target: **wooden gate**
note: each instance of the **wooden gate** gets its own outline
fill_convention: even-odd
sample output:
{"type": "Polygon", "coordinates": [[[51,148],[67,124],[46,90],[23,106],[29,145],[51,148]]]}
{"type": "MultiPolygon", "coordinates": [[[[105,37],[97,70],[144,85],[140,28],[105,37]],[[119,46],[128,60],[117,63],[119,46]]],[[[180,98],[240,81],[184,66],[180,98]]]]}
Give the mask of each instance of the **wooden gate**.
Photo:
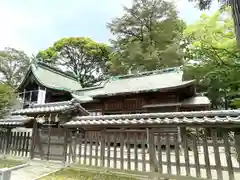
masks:
{"type": "Polygon", "coordinates": [[[63,160],[64,140],[64,133],[62,130],[62,129],[50,127],[44,127],[42,128],[37,130],[35,137],[34,157],[34,158],[46,160],[50,160],[61,161],[63,160]]]}

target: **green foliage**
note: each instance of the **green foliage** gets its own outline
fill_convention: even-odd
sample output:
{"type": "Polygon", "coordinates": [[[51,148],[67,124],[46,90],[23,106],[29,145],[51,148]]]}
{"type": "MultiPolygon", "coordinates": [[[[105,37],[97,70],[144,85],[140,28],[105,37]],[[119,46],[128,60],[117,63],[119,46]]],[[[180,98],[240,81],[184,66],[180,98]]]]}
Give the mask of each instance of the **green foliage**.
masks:
{"type": "Polygon", "coordinates": [[[13,90],[11,87],[3,83],[0,83],[0,118],[1,118],[8,113],[8,112],[12,106],[13,104],[14,106],[15,96],[13,90]]]}
{"type": "Polygon", "coordinates": [[[229,108],[230,98],[229,100],[230,94],[234,93],[238,91],[240,86],[240,55],[236,45],[233,22],[231,18],[230,11],[229,9],[225,9],[224,14],[219,11],[210,16],[202,15],[199,21],[192,25],[188,26],[184,33],[185,38],[187,43],[186,48],[188,64],[185,68],[185,79],[189,79],[196,78],[197,80],[199,90],[207,93],[212,102],[213,108],[229,108]],[[194,60],[194,63],[191,61],[194,60]]]}
{"type": "Polygon", "coordinates": [[[98,82],[102,80],[107,72],[107,64],[109,57],[110,52],[110,48],[105,44],[96,42],[89,38],[79,37],[71,37],[69,38],[63,38],[55,42],[52,47],[50,47],[47,49],[38,53],[37,58],[43,61],[57,65],[61,66],[68,70],[68,72],[72,72],[79,80],[79,81],[84,87],[93,85],[98,82]]]}
{"type": "MultiPolygon", "coordinates": [[[[237,39],[238,45],[239,48],[240,46],[240,13],[240,1],[238,0],[218,0],[218,2],[221,6],[221,9],[224,9],[226,6],[230,6],[232,10],[232,16],[234,23],[235,31],[237,39]]],[[[213,2],[213,0],[189,0],[190,2],[194,2],[199,8],[200,10],[209,9],[211,6],[213,2]]]]}
{"type": "Polygon", "coordinates": [[[0,51],[0,73],[3,78],[3,82],[4,82],[13,87],[16,87],[21,80],[24,75],[25,71],[26,72],[29,65],[30,61],[29,57],[22,51],[17,50],[13,48],[5,48],[4,50],[0,51]]]}
{"type": "Polygon", "coordinates": [[[182,53],[180,47],[180,41],[183,30],[185,27],[185,23],[178,19],[177,13],[173,4],[163,0],[134,0],[133,4],[131,8],[124,7],[125,14],[122,16],[113,20],[108,26],[111,31],[116,38],[116,40],[111,40],[114,47],[114,51],[111,55],[111,62],[109,63],[112,73],[117,74],[126,74],[129,70],[134,71],[154,70],[159,68],[166,67],[177,66],[182,64],[182,53]]]}

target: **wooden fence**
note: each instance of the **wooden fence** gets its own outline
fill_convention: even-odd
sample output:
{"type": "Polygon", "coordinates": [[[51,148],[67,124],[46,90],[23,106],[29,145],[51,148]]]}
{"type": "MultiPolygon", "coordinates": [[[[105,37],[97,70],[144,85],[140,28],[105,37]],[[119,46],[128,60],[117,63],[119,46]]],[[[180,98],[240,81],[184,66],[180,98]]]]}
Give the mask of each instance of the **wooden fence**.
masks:
{"type": "MultiPolygon", "coordinates": [[[[182,127],[177,131],[163,131],[159,128],[141,129],[135,129],[131,128],[125,129],[106,129],[99,131],[88,130],[83,133],[72,132],[68,130],[64,131],[65,135],[60,144],[62,148],[62,156],[61,160],[65,162],[82,164],[92,166],[97,166],[107,168],[111,168],[123,170],[150,172],[159,172],[159,174],[182,176],[189,176],[201,178],[224,180],[228,180],[240,179],[240,146],[239,142],[240,138],[239,132],[234,132],[230,129],[212,128],[190,128],[182,127]]],[[[32,133],[19,131],[0,131],[0,152],[6,155],[26,157],[30,157],[30,150],[32,139],[32,133]]],[[[54,152],[56,154],[55,141],[47,139],[51,143],[55,143],[47,148],[46,152],[52,151],[47,159],[52,160],[54,152]]],[[[44,137],[40,134],[41,137],[40,141],[44,144],[44,137]]]]}
{"type": "Polygon", "coordinates": [[[16,156],[25,157],[29,157],[30,150],[31,136],[31,132],[27,131],[16,131],[6,130],[2,130],[0,133],[0,153],[5,155],[16,156]]]}
{"type": "MultiPolygon", "coordinates": [[[[76,134],[73,136],[70,131],[67,139],[65,161],[83,164],[85,165],[136,171],[151,172],[158,172],[161,174],[183,176],[189,176],[201,178],[224,180],[231,179],[229,180],[240,179],[240,158],[236,152],[240,153],[239,145],[229,137],[229,131],[221,129],[204,129],[202,134],[194,133],[200,131],[198,128],[190,133],[185,128],[181,128],[181,140],[178,133],[168,132],[162,132],[157,129],[133,130],[122,130],[86,131],[85,134],[76,134]],[[220,131],[222,135],[218,135],[220,131]]],[[[235,138],[240,136],[235,134],[235,138]]]]}

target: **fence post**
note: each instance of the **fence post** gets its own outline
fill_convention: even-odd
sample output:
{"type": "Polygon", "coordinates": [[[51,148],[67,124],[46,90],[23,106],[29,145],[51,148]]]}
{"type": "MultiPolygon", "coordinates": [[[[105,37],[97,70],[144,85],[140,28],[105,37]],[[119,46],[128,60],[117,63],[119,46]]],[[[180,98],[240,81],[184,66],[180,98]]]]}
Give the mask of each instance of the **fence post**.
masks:
{"type": "Polygon", "coordinates": [[[236,129],[234,133],[235,145],[236,149],[237,157],[237,159],[240,167],[240,129],[236,129]]]}
{"type": "Polygon", "coordinates": [[[0,170],[0,180],[10,180],[11,178],[11,170],[7,168],[3,168],[1,169],[0,170]]]}
{"type": "Polygon", "coordinates": [[[67,155],[68,141],[68,134],[67,129],[64,128],[64,145],[63,149],[64,147],[63,152],[63,163],[65,164],[67,160],[67,155]]]}
{"type": "Polygon", "coordinates": [[[35,142],[36,132],[38,130],[37,127],[37,122],[35,118],[33,121],[32,136],[31,142],[30,155],[30,159],[33,159],[34,157],[35,142]]]}
{"type": "Polygon", "coordinates": [[[7,140],[4,151],[4,157],[8,152],[9,148],[11,141],[10,143],[11,139],[11,128],[7,129],[7,134],[6,132],[7,140]]]}
{"type": "Polygon", "coordinates": [[[148,130],[149,146],[149,153],[150,167],[150,171],[153,172],[157,172],[157,168],[156,155],[156,150],[154,140],[154,134],[151,129],[148,130]]]}

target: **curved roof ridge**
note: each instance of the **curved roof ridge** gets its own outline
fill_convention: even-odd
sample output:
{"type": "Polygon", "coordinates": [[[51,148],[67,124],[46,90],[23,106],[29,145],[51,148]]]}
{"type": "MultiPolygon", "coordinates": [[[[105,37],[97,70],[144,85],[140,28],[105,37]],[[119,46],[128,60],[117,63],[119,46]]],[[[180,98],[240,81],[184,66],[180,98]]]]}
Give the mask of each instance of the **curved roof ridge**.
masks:
{"type": "Polygon", "coordinates": [[[134,73],[126,75],[115,76],[111,76],[110,79],[116,79],[114,78],[118,79],[133,78],[152,75],[157,75],[161,74],[166,73],[181,72],[181,66],[177,67],[173,67],[161,69],[151,71],[147,71],[139,73],[134,73]]]}

